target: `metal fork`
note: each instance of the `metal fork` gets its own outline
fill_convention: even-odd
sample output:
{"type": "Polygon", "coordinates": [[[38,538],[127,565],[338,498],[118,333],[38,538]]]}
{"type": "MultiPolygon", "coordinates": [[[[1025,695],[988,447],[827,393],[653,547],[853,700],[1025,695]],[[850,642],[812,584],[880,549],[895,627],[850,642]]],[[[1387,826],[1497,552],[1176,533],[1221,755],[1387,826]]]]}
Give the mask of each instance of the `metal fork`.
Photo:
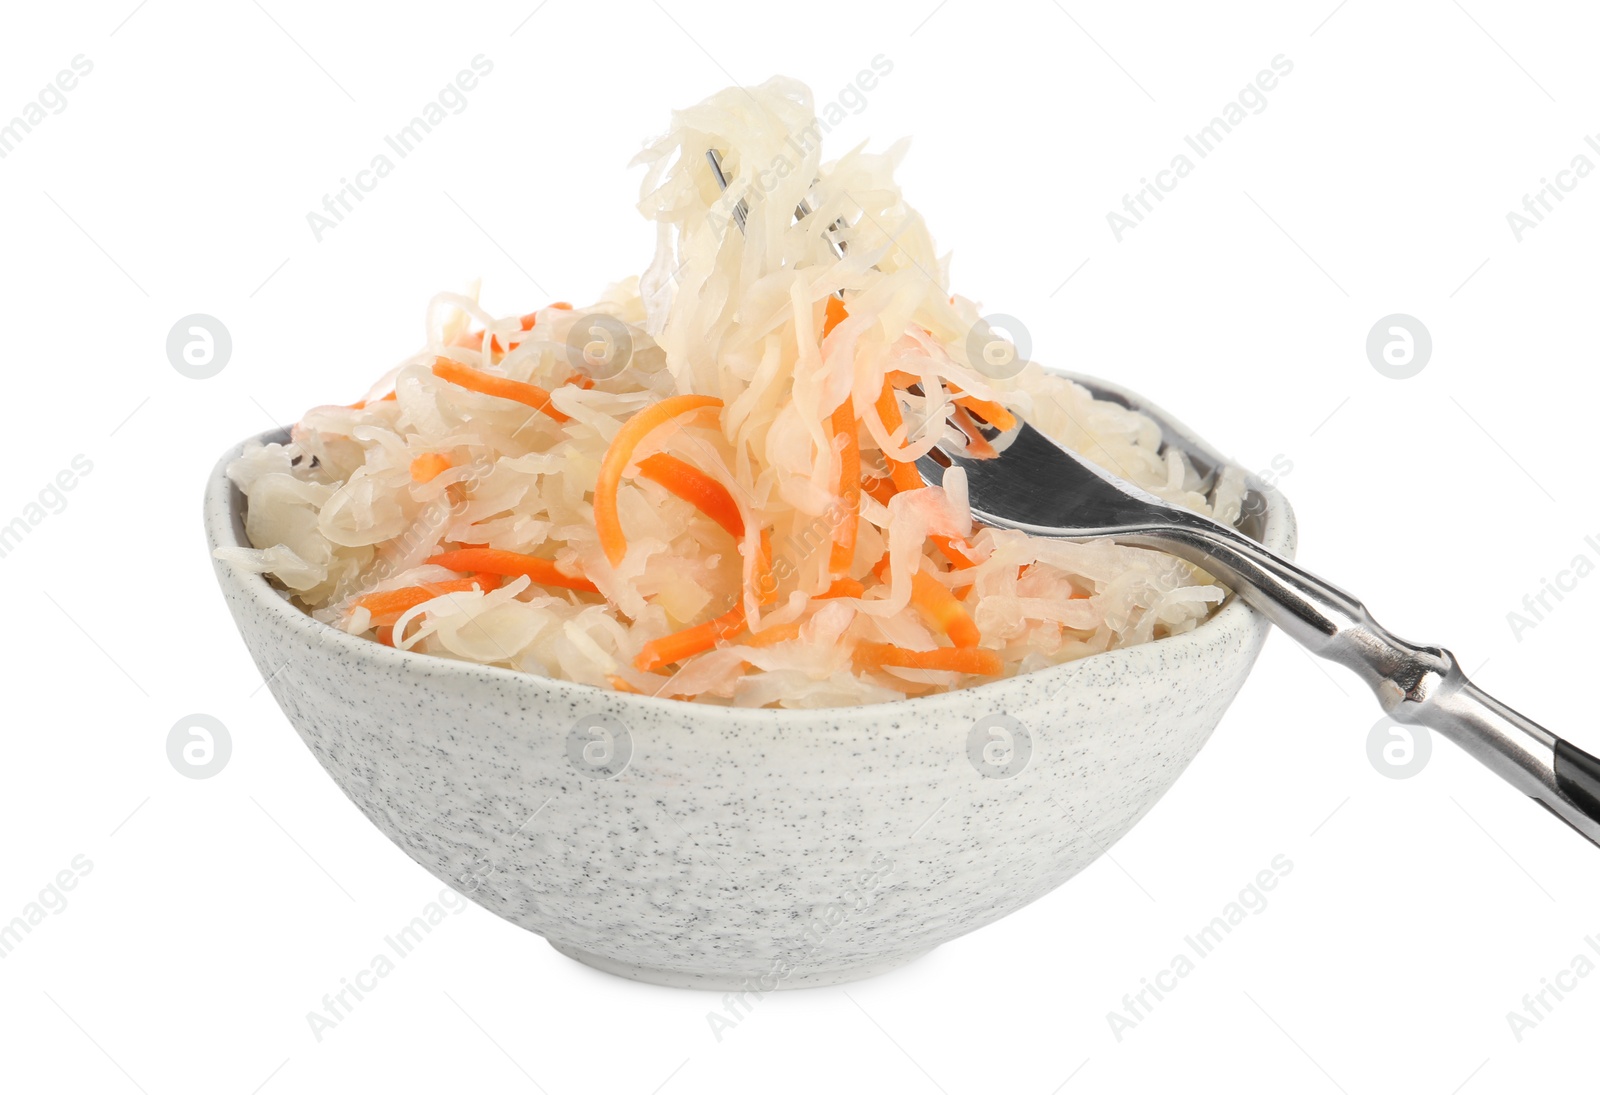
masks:
{"type": "MultiPolygon", "coordinates": [[[[1005,435],[982,423],[977,429],[1001,454],[978,460],[941,444],[916,462],[925,481],[937,486],[949,466],[965,468],[973,517],[984,524],[1039,536],[1075,540],[1100,539],[1165,551],[1206,570],[1311,652],[1352,670],[1372,688],[1385,712],[1398,722],[1426,727],[1445,736],[1594,843],[1600,846],[1600,761],[1475,687],[1447,649],[1415,645],[1383,629],[1356,598],[1270,551],[1238,529],[1154,497],[1058,445],[1025,422],[1005,435]]],[[[1134,406],[1161,425],[1166,443],[1189,456],[1201,474],[1214,473],[1226,462],[1155,408],[1134,406]]],[[[1074,376],[1099,397],[1135,406],[1126,392],[1074,376]]],[[[1251,476],[1246,479],[1256,503],[1246,509],[1264,511],[1269,489],[1251,476]]]]}
{"type": "MultiPolygon", "coordinates": [[[[849,225],[839,216],[824,230],[823,237],[837,258],[844,259],[848,252],[848,243],[845,237],[849,225]]],[[[719,189],[725,192],[731,184],[725,173],[720,153],[714,149],[706,149],[705,156],[719,189]]],[[[745,233],[749,211],[749,201],[742,197],[733,207],[732,218],[742,234],[745,233]]],[[[794,211],[794,217],[797,222],[806,218],[813,212],[808,200],[801,198],[794,211]]],[[[835,295],[842,296],[842,291],[835,295]]]]}

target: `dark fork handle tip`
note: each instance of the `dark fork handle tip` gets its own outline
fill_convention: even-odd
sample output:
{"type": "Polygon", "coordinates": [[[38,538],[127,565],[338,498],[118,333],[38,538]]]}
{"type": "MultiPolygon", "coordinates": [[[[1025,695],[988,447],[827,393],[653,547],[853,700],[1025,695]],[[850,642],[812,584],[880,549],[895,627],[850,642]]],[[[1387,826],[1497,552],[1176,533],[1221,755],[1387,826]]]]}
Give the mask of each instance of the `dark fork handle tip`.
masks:
{"type": "Polygon", "coordinates": [[[1562,739],[1557,739],[1555,746],[1555,775],[1558,787],[1570,800],[1581,808],[1593,819],[1600,822],[1600,760],[1562,739]]]}

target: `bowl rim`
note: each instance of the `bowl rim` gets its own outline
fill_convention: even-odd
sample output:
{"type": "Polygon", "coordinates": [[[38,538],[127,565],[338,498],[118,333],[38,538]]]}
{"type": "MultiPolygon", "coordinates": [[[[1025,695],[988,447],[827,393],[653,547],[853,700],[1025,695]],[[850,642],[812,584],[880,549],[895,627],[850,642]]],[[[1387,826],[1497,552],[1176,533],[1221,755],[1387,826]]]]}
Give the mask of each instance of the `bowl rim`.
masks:
{"type": "MultiPolygon", "coordinates": [[[[1071,676],[1120,662],[1133,664],[1210,642],[1217,631],[1267,629],[1268,621],[1232,592],[1218,611],[1186,633],[1104,651],[1040,669],[970,686],[879,703],[803,708],[750,708],[623,692],[561,678],[390,647],[325,624],[297,607],[262,574],[246,572],[212,555],[213,569],[225,593],[230,585],[290,630],[302,631],[345,657],[404,672],[463,678],[551,691],[577,702],[604,702],[662,715],[698,718],[730,716],[777,726],[795,726],[856,716],[891,722],[899,718],[915,723],[916,717],[1040,684],[1048,697],[1056,694],[1071,676]]],[[[209,547],[253,547],[243,533],[242,494],[225,472],[248,444],[287,440],[288,427],[277,427],[248,437],[229,448],[215,464],[204,491],[204,521],[209,547]]],[[[1219,466],[1239,466],[1221,455],[1179,420],[1129,389],[1084,374],[1052,369],[1057,376],[1092,386],[1156,420],[1170,434],[1175,434],[1219,466]]],[[[1266,500],[1260,543],[1292,558],[1296,545],[1296,522],[1288,499],[1276,488],[1247,472],[1248,485],[1266,500]]]]}

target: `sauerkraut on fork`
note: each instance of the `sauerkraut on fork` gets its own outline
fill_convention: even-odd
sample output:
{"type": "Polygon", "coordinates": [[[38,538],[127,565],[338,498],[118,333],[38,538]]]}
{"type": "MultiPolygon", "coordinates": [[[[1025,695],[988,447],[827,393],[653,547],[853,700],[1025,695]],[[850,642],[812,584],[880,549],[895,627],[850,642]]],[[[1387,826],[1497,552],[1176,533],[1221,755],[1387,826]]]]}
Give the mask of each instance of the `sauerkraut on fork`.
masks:
{"type": "Polygon", "coordinates": [[[744,706],[816,707],[872,703],[963,687],[1194,629],[1224,598],[1224,590],[1188,564],[1154,550],[1050,540],[973,525],[960,469],[926,487],[912,463],[937,443],[984,455],[979,421],[1004,430],[1018,418],[1158,496],[1230,522],[1239,516],[1243,478],[1227,471],[1213,484],[1162,442],[1156,423],[1022,359],[989,329],[976,304],[949,289],[947,263],[893,180],[905,143],[875,154],[860,147],[824,164],[809,89],[781,77],[756,88],[731,88],[673,116],[670,132],[644,149],[641,211],[659,227],[654,263],[586,307],[554,302],[525,315],[492,316],[473,295],[441,294],[428,305],[426,346],[394,367],[360,403],[311,409],[282,444],[252,444],[227,470],[246,498],[249,547],[218,551],[230,563],[268,575],[319,621],[397,648],[659,697],[744,706]],[[714,151],[727,187],[721,190],[706,151],[714,151]]]}

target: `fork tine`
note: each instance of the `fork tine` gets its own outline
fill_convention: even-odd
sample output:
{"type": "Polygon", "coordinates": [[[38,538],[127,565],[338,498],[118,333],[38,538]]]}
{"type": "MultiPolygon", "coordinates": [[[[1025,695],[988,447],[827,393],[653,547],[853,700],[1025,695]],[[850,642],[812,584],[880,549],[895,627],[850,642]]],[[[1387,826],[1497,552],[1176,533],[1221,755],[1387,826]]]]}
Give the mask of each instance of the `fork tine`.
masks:
{"type": "Polygon", "coordinates": [[[974,518],[985,523],[1039,534],[1102,535],[1109,530],[1133,528],[1171,520],[1177,509],[1057,444],[1025,422],[1012,432],[1010,442],[996,458],[979,459],[953,454],[939,446],[917,461],[918,470],[929,485],[941,485],[946,467],[957,466],[965,470],[974,518]]]}

